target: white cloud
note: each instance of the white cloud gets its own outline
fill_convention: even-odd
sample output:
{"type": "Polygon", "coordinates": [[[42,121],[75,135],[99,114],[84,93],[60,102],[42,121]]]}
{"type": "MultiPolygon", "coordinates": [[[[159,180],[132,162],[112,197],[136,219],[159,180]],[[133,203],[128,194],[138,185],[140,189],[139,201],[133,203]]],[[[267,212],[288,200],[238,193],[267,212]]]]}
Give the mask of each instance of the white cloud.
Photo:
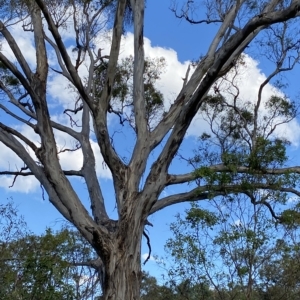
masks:
{"type": "MultiPolygon", "coordinates": [[[[23,31],[18,25],[20,24],[17,24],[13,26],[8,27],[12,35],[17,42],[17,43],[29,66],[34,68],[36,65],[36,57],[33,39],[33,35],[32,32],[27,31],[23,31]]],[[[6,41],[1,41],[1,52],[9,59],[14,62],[16,62],[16,59],[12,51],[6,41]]]]}
{"type": "Polygon", "coordinates": [[[149,261],[157,262],[157,259],[153,256],[151,254],[149,259],[148,259],[148,255],[150,254],[146,253],[143,253],[141,257],[144,262],[147,258],[148,260],[149,261]]]}
{"type": "MultiPolygon", "coordinates": [[[[24,192],[26,193],[33,192],[39,188],[39,183],[34,176],[18,176],[13,186],[11,187],[15,176],[1,176],[0,186],[8,190],[18,192],[24,192]]],[[[0,145],[1,149],[0,164],[0,170],[13,171],[19,171],[24,165],[23,161],[12,151],[1,143],[0,145]]],[[[76,151],[66,151],[59,154],[61,165],[64,170],[80,170],[83,164],[83,158],[81,148],[76,151]]],[[[112,174],[104,162],[100,152],[98,144],[91,140],[90,140],[93,152],[94,152],[96,163],[96,172],[98,177],[110,179],[112,174]]],[[[76,146],[76,140],[61,131],[55,130],[55,135],[58,151],[62,151],[66,149],[74,149],[76,146]]],[[[25,125],[21,126],[20,125],[15,127],[18,131],[37,145],[39,147],[39,137],[31,128],[25,125]]],[[[26,147],[26,149],[36,162],[37,160],[31,148],[26,147]]],[[[67,119],[61,119],[65,121],[67,119]]]]}
{"type": "Polygon", "coordinates": [[[238,219],[234,221],[234,225],[237,227],[241,227],[243,225],[240,219],[238,219]]]}
{"type": "MultiPolygon", "coordinates": [[[[168,109],[171,103],[172,103],[182,87],[183,83],[182,79],[185,75],[189,64],[189,62],[181,63],[178,59],[177,54],[175,50],[161,47],[152,47],[151,42],[148,38],[145,37],[144,42],[145,56],[151,58],[164,57],[166,60],[166,66],[165,71],[161,76],[161,78],[157,85],[160,90],[164,95],[166,101],[165,105],[168,109]]],[[[72,95],[71,91],[68,87],[68,81],[59,75],[54,75],[49,83],[48,90],[51,96],[65,106],[67,104],[73,103],[74,99],[72,95]]],[[[122,40],[120,54],[120,60],[133,54],[133,34],[127,33],[122,40]]],[[[108,55],[111,40],[109,35],[99,38],[99,41],[97,47],[102,49],[102,55],[108,55]]],[[[79,69],[79,72],[82,78],[88,74],[87,67],[83,63],[79,69]]],[[[71,48],[67,50],[71,56],[75,55],[71,53],[71,48]]]]}
{"type": "MultiPolygon", "coordinates": [[[[163,92],[165,100],[165,107],[167,110],[182,87],[183,82],[189,62],[180,62],[175,50],[157,46],[153,47],[150,40],[146,36],[144,40],[145,50],[145,56],[151,58],[164,57],[166,61],[166,65],[165,72],[161,75],[161,79],[158,83],[159,89],[163,92]]],[[[50,99],[49,104],[52,114],[51,119],[69,127],[70,122],[69,118],[63,113],[63,109],[69,108],[73,108],[77,98],[76,93],[70,89],[68,80],[56,73],[51,73],[47,91],[50,99]],[[57,106],[62,109],[56,110],[57,106]]],[[[266,77],[258,67],[258,62],[254,60],[247,55],[245,67],[237,78],[240,91],[240,101],[255,101],[257,96],[259,85],[264,81],[266,77]]],[[[31,33],[25,33],[16,26],[10,29],[21,49],[25,49],[24,54],[31,66],[35,66],[35,52],[31,33]]],[[[0,169],[20,169],[23,165],[22,161],[8,149],[1,145],[0,169]]],[[[82,165],[82,155],[81,150],[73,152],[64,152],[59,155],[62,166],[67,169],[80,169],[82,165]]],[[[287,136],[293,144],[297,145],[300,137],[300,127],[296,120],[284,125],[278,127],[277,134],[287,136]]],[[[110,170],[104,164],[98,145],[91,140],[92,147],[96,158],[96,170],[99,177],[107,178],[111,178],[110,170]]],[[[188,131],[188,136],[199,136],[203,132],[208,130],[208,124],[203,120],[202,116],[198,114],[193,121],[188,131]]],[[[129,33],[122,40],[120,59],[133,54],[133,34],[129,33]]],[[[21,183],[25,192],[31,191],[37,188],[38,184],[34,177],[31,179],[27,178],[18,179],[14,187],[17,190],[21,189],[21,183]]],[[[74,146],[75,141],[63,133],[56,131],[55,133],[57,141],[58,149],[61,149],[74,146]]],[[[102,55],[109,55],[110,34],[108,33],[97,38],[97,47],[102,48],[102,55]]],[[[29,137],[38,144],[37,136],[29,127],[23,126],[18,128],[25,136],[29,137]]],[[[271,85],[267,85],[264,90],[263,97],[264,101],[275,93],[280,94],[280,91],[276,89],[271,85]]],[[[2,48],[5,55],[13,56],[7,44],[3,43],[2,48]]],[[[82,78],[87,75],[87,69],[84,64],[79,68],[79,72],[82,78]]],[[[55,66],[54,51],[50,49],[51,65],[55,66]]],[[[5,180],[12,179],[9,177],[0,182],[0,186],[9,186],[5,180]]],[[[67,40],[73,36],[64,31],[64,36],[67,40]]],[[[74,116],[80,121],[81,112],[74,116]]],[[[72,47],[70,46],[67,51],[72,55],[72,47]]]]}
{"type": "MultiPolygon", "coordinates": [[[[15,176],[5,175],[1,175],[0,186],[7,190],[16,192],[20,192],[29,193],[35,190],[39,187],[39,183],[34,176],[18,176],[14,182],[15,176]]],[[[12,172],[16,172],[20,171],[24,164],[22,160],[12,151],[2,144],[0,143],[1,152],[0,161],[0,170],[10,171],[12,172]]],[[[29,170],[25,170],[24,172],[29,172],[29,170]]]]}
{"type": "MultiPolygon", "coordinates": [[[[253,104],[257,102],[259,89],[261,85],[266,79],[266,75],[258,68],[258,62],[246,54],[244,57],[244,64],[238,67],[238,73],[234,80],[235,85],[238,87],[238,103],[241,107],[245,103],[249,102],[253,104]]],[[[275,132],[275,136],[287,138],[293,145],[298,146],[300,138],[300,126],[296,119],[291,121],[291,122],[278,126],[275,132]]],[[[210,132],[210,128],[206,121],[204,121],[200,113],[199,113],[193,121],[188,131],[188,135],[199,137],[203,132],[210,132]]],[[[267,84],[263,89],[262,98],[262,102],[260,106],[259,112],[262,120],[263,116],[267,111],[264,105],[269,98],[275,95],[280,97],[284,97],[283,93],[271,84],[267,84]]],[[[222,80],[218,80],[218,87],[225,97],[232,98],[231,93],[236,94],[237,90],[233,88],[230,82],[233,80],[234,73],[228,73],[228,81],[222,80]]],[[[276,120],[281,121],[278,117],[276,120]]]]}
{"type": "Polygon", "coordinates": [[[47,91],[52,100],[50,104],[51,106],[55,106],[62,105],[64,109],[69,108],[70,108],[74,109],[74,105],[77,97],[76,93],[71,90],[69,81],[64,77],[60,75],[55,75],[50,77],[47,87],[47,91]]]}
{"type": "Polygon", "coordinates": [[[288,197],[287,203],[292,204],[294,204],[299,203],[300,197],[296,196],[292,196],[288,197]]]}
{"type": "MultiPolygon", "coordinates": [[[[18,176],[15,180],[14,176],[9,176],[5,175],[5,176],[1,175],[0,186],[6,190],[12,192],[20,192],[28,194],[33,192],[36,191],[40,184],[37,179],[33,176],[29,176],[23,177],[25,176],[18,176]]],[[[16,170],[13,171],[17,171],[17,168],[16,170]]]]}
{"type": "MultiPolygon", "coordinates": [[[[166,66],[165,71],[161,76],[161,78],[157,84],[157,86],[164,96],[165,102],[165,108],[168,109],[171,103],[173,103],[177,95],[180,91],[183,85],[183,81],[182,79],[185,75],[188,68],[189,62],[187,61],[183,63],[178,60],[177,52],[173,49],[156,46],[153,47],[150,40],[145,36],[144,41],[145,57],[152,58],[164,57],[166,61],[166,66]]],[[[132,33],[128,33],[123,39],[121,50],[121,58],[131,55],[133,55],[133,45],[134,37],[132,33]]]]}
{"type": "Polygon", "coordinates": [[[112,178],[111,172],[105,163],[101,154],[100,151],[98,144],[90,140],[95,157],[96,161],[96,172],[98,176],[98,177],[107,178],[112,178]]]}

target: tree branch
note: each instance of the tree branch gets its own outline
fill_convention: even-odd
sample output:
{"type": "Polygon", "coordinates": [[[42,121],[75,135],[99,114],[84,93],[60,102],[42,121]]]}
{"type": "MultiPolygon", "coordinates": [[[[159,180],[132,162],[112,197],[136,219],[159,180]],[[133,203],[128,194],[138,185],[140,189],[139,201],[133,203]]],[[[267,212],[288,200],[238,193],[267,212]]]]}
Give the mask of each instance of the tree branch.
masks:
{"type": "Polygon", "coordinates": [[[135,127],[137,135],[137,141],[135,145],[129,167],[135,175],[135,179],[130,182],[131,183],[130,188],[134,190],[138,190],[140,181],[140,176],[144,173],[146,166],[148,156],[151,151],[151,146],[149,142],[149,133],[146,114],[146,104],[144,94],[144,70],[145,66],[144,49],[144,38],[143,34],[144,18],[144,0],[138,1],[131,0],[131,5],[134,9],[134,71],[133,76],[134,80],[133,85],[133,101],[134,105],[135,127]]]}
{"type": "Polygon", "coordinates": [[[50,44],[54,50],[55,51],[58,63],[62,71],[60,74],[61,74],[65,77],[72,83],[74,84],[74,83],[63,62],[61,54],[57,45],[45,34],[44,39],[50,44]]]}
{"type": "Polygon", "coordinates": [[[1,109],[9,115],[13,117],[15,119],[29,126],[33,129],[35,129],[35,125],[28,121],[20,117],[13,113],[3,105],[1,103],[0,105],[0,109],[1,109]]]}
{"type": "MultiPolygon", "coordinates": [[[[29,81],[30,81],[32,74],[32,72],[26,60],[18,46],[15,40],[6,27],[3,23],[4,22],[0,21],[0,31],[6,40],[11,49],[20,65],[25,75],[29,81]]],[[[0,59],[2,62],[2,60],[0,55],[0,59]]]]}
{"type": "MultiPolygon", "coordinates": [[[[32,172],[28,172],[12,171],[0,171],[0,175],[10,175],[14,176],[18,175],[23,176],[31,176],[36,175],[32,172]]],[[[65,170],[63,171],[66,176],[78,176],[83,177],[82,171],[74,170],[65,170]]]]}
{"type": "Polygon", "coordinates": [[[89,138],[90,128],[90,113],[87,104],[83,103],[82,125],[82,129],[80,141],[82,147],[83,159],[83,164],[82,173],[85,179],[90,197],[92,213],[95,221],[98,224],[109,219],[106,210],[103,195],[99,183],[95,169],[96,163],[94,154],[90,142],[89,138]]]}
{"type": "MultiPolygon", "coordinates": [[[[250,167],[236,166],[235,169],[234,173],[236,173],[245,174],[250,173],[254,175],[282,175],[290,173],[300,174],[300,166],[289,167],[285,168],[278,168],[259,170],[255,170],[248,168],[250,167]]],[[[177,175],[171,174],[168,175],[167,185],[187,183],[197,179],[201,178],[201,176],[197,176],[194,171],[189,173],[177,175]]],[[[225,173],[223,172],[233,173],[232,169],[228,168],[229,167],[222,165],[224,164],[217,164],[219,165],[214,165],[205,167],[211,171],[216,172],[225,173]]]]}
{"type": "Polygon", "coordinates": [[[55,25],[53,20],[43,0],[36,0],[37,5],[40,7],[47,22],[49,29],[52,34],[53,37],[60,52],[61,56],[70,75],[72,79],[72,82],[77,89],[82,98],[86,101],[92,111],[94,110],[94,106],[91,100],[87,94],[85,90],[81,80],[76,70],[71,61],[58,30],[58,29],[55,25]]]}
{"type": "MultiPolygon", "coordinates": [[[[245,188],[241,185],[237,184],[238,185],[206,185],[195,188],[190,191],[183,193],[175,194],[161,199],[156,202],[153,206],[150,212],[152,214],[166,207],[171,205],[189,201],[194,201],[207,200],[214,197],[228,195],[232,193],[248,193],[249,189],[245,188]]],[[[278,191],[295,194],[300,197],[300,192],[293,188],[285,187],[281,187],[277,185],[268,184],[260,183],[252,183],[251,186],[251,191],[260,189],[265,190],[271,190],[278,191]]]]}
{"type": "MultiPolygon", "coordinates": [[[[212,194],[212,192],[208,192],[209,188],[208,186],[204,187],[204,186],[200,188],[198,188],[198,187],[191,190],[192,191],[177,194],[165,197],[157,201],[153,206],[150,212],[150,214],[152,214],[168,206],[184,202],[190,201],[194,201],[207,200],[212,194]]],[[[226,191],[217,192],[214,191],[214,196],[226,195],[226,191]]]]}
{"type": "MultiPolygon", "coordinates": [[[[232,35],[224,45],[216,52],[208,69],[205,76],[194,94],[190,93],[191,96],[185,106],[181,110],[179,116],[176,113],[176,106],[175,108],[176,122],[172,131],[162,151],[155,164],[154,164],[146,181],[146,186],[148,186],[147,192],[150,192],[154,178],[160,177],[161,182],[165,180],[167,170],[174,156],[178,150],[181,144],[185,134],[191,122],[198,110],[204,100],[204,97],[208,92],[214,82],[219,78],[218,74],[229,59],[233,59],[232,55],[248,37],[252,37],[253,32],[257,29],[261,29],[265,26],[291,19],[299,16],[300,6],[300,0],[294,0],[288,8],[278,11],[265,12],[262,14],[254,17],[245,25],[243,29],[232,35]]],[[[154,146],[157,141],[159,141],[168,126],[162,125],[164,120],[158,125],[156,134],[159,136],[158,139],[153,141],[154,146]]],[[[182,102],[187,102],[186,94],[182,94],[182,90],[181,92],[182,102]]],[[[205,58],[202,64],[207,65],[205,61],[209,58],[205,58]]],[[[190,82],[185,86],[190,88],[190,82]]],[[[246,42],[250,43],[250,39],[246,42]]],[[[191,80],[194,80],[193,75],[191,80]]]]}
{"type": "Polygon", "coordinates": [[[112,40],[107,69],[107,75],[106,80],[103,87],[100,99],[97,103],[98,107],[102,112],[101,117],[104,111],[105,115],[109,107],[109,103],[111,98],[112,92],[117,66],[119,55],[120,48],[121,38],[123,31],[123,26],[124,14],[127,0],[119,0],[117,6],[114,23],[113,30],[112,40]]]}
{"type": "Polygon", "coordinates": [[[245,191],[244,194],[248,196],[250,199],[252,204],[255,205],[263,205],[267,207],[273,218],[280,221],[281,219],[281,217],[276,215],[276,214],[270,204],[265,200],[263,200],[257,201],[253,194],[248,191],[245,191]]]}
{"type": "Polygon", "coordinates": [[[52,185],[48,180],[43,172],[42,167],[38,166],[29,154],[21,143],[14,137],[10,134],[5,131],[0,127],[0,141],[6,146],[16,153],[23,161],[28,168],[33,172],[34,176],[38,179],[48,192],[49,198],[53,204],[61,213],[67,220],[71,221],[70,211],[63,205],[56,193],[52,185]]]}
{"type": "MultiPolygon", "coordinates": [[[[24,113],[29,117],[35,120],[37,120],[37,118],[36,114],[27,109],[21,104],[19,100],[15,99],[15,98],[11,92],[3,85],[1,81],[0,82],[0,88],[6,93],[9,98],[11,103],[17,107],[24,113]]],[[[54,121],[50,121],[52,127],[58,130],[66,133],[78,140],[79,138],[79,133],[71,129],[71,128],[55,122],[54,121]]],[[[14,118],[36,130],[36,125],[35,125],[24,119],[17,116],[17,115],[13,113],[7,108],[4,105],[0,104],[0,108],[8,114],[12,116],[14,118]]]]}
{"type": "Polygon", "coordinates": [[[4,65],[7,68],[11,71],[13,75],[15,75],[27,92],[31,95],[35,94],[34,93],[32,87],[23,75],[12,62],[5,57],[1,51],[0,52],[0,60],[4,65]]]}
{"type": "Polygon", "coordinates": [[[0,122],[0,128],[6,132],[11,134],[17,137],[25,143],[35,152],[38,150],[37,146],[23,135],[18,131],[14,129],[7,126],[0,122]]]}
{"type": "Polygon", "coordinates": [[[111,145],[107,123],[107,112],[109,108],[109,104],[111,97],[117,65],[119,55],[121,38],[123,30],[123,23],[126,4],[126,0],[120,0],[118,3],[115,15],[114,29],[113,32],[112,41],[109,58],[107,69],[107,75],[101,94],[99,101],[97,101],[97,112],[92,111],[94,119],[94,128],[98,144],[105,162],[108,166],[112,173],[116,191],[120,190],[124,180],[125,166],[111,145]]]}
{"type": "Polygon", "coordinates": [[[42,20],[40,8],[33,1],[33,6],[31,16],[32,24],[34,28],[34,36],[36,51],[36,60],[37,64],[36,71],[36,75],[37,73],[41,82],[46,82],[48,74],[48,64],[46,47],[44,37],[45,33],[44,33],[42,20]]]}
{"type": "Polygon", "coordinates": [[[133,82],[133,98],[135,121],[135,126],[138,137],[138,139],[143,137],[147,132],[146,107],[144,97],[144,64],[145,60],[144,55],[144,38],[143,34],[144,18],[144,0],[139,1],[131,0],[131,6],[134,12],[134,59],[133,82]]]}

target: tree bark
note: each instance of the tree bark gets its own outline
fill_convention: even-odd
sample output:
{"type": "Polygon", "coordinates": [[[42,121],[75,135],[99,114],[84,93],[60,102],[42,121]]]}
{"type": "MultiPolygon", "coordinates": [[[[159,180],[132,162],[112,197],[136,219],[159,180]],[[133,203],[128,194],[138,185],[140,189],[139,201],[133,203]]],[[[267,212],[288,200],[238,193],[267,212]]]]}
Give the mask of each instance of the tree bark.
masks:
{"type": "Polygon", "coordinates": [[[103,299],[108,300],[123,300],[125,299],[136,300],[140,299],[140,285],[142,273],[141,270],[141,239],[143,228],[133,228],[131,227],[116,239],[113,242],[110,248],[110,252],[104,262],[104,271],[103,294],[103,299]]]}

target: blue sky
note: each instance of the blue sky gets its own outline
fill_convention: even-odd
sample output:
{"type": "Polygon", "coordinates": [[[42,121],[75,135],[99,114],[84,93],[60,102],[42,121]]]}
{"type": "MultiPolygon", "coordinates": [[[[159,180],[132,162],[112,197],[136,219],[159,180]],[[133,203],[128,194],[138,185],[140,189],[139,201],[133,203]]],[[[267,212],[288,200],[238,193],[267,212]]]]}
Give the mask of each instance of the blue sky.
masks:
{"type": "MultiPolygon", "coordinates": [[[[189,60],[195,60],[206,51],[208,46],[217,27],[213,25],[192,25],[175,18],[174,14],[169,10],[170,1],[161,1],[159,8],[156,2],[148,0],[145,21],[145,36],[148,40],[146,50],[146,56],[165,55],[167,60],[167,71],[163,78],[161,86],[166,98],[171,101],[174,93],[179,89],[182,82],[181,77],[184,77],[189,60]]],[[[49,202],[46,195],[44,201],[42,197],[41,188],[35,184],[34,188],[30,188],[31,183],[25,178],[18,178],[16,187],[8,188],[11,179],[2,179],[0,191],[2,203],[11,197],[25,218],[30,230],[37,233],[43,233],[46,227],[52,227],[59,228],[62,223],[62,217],[49,202]]],[[[149,221],[155,226],[149,230],[153,254],[163,255],[163,247],[166,240],[170,235],[168,224],[172,222],[176,213],[184,210],[189,204],[180,204],[160,211],[150,217],[149,221]]],[[[196,136],[201,134],[205,130],[205,126],[198,116],[198,121],[194,122],[189,134],[180,151],[187,156],[196,146],[196,136]]],[[[264,59],[259,65],[249,58],[249,64],[252,69],[252,78],[248,78],[245,86],[255,87],[257,76],[262,76],[261,71],[269,70],[270,66],[264,59]]],[[[99,169],[101,185],[105,199],[113,199],[114,195],[111,181],[105,170],[105,166],[100,166],[99,169]]],[[[116,143],[123,152],[130,151],[132,139],[131,133],[125,133],[117,137],[116,143]]],[[[295,95],[299,93],[297,83],[300,73],[298,68],[286,77],[290,85],[289,93],[295,95]]],[[[14,168],[13,156],[8,155],[4,146],[0,143],[0,151],[2,158],[0,165],[1,170],[8,167],[14,168]]],[[[61,88],[61,81],[53,80],[49,89],[50,93],[54,98],[57,93],[57,98],[63,97],[69,92],[61,88]]],[[[290,131],[285,127],[284,132],[288,134],[293,133],[294,141],[291,150],[291,156],[296,160],[296,155],[298,148],[299,133],[295,132],[298,127],[296,122],[290,131]]],[[[88,207],[88,198],[84,184],[80,179],[74,179],[72,181],[82,200],[88,207]]],[[[187,172],[189,169],[185,161],[177,160],[171,167],[173,172],[187,172]]],[[[144,268],[156,274],[160,274],[159,270],[155,263],[150,261],[144,268]]],[[[109,201],[108,212],[113,216],[115,212],[114,201],[109,201]]],[[[70,99],[66,96],[60,105],[66,107],[70,99]]],[[[174,194],[180,187],[173,187],[165,192],[174,194]]],[[[123,52],[124,56],[132,51],[124,46],[123,52]]],[[[143,245],[142,254],[147,253],[147,247],[143,245]]],[[[6,118],[4,112],[0,112],[0,118],[6,118]]],[[[112,126],[116,126],[116,120],[112,120],[112,126]]],[[[65,156],[66,161],[71,158],[69,153],[69,157],[65,156]]],[[[248,94],[252,91],[246,90],[248,94]]],[[[72,164],[72,160],[67,162],[72,164]]],[[[129,33],[128,40],[131,38],[129,33]]],[[[25,36],[21,37],[26,40],[25,36]]]]}

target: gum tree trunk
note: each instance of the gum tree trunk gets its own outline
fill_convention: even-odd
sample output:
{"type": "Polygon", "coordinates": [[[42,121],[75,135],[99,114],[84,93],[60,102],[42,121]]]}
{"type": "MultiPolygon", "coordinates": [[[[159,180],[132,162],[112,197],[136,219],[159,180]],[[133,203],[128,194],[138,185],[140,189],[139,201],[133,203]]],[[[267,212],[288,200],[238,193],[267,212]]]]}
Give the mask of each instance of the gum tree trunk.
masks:
{"type": "Polygon", "coordinates": [[[114,245],[108,260],[105,264],[105,276],[103,290],[104,299],[107,300],[126,300],[124,299],[136,300],[140,299],[141,264],[140,239],[132,239],[130,233],[128,233],[128,238],[123,245],[122,241],[114,245]]]}
{"type": "Polygon", "coordinates": [[[126,300],[124,299],[136,300],[140,299],[140,284],[142,276],[141,267],[141,243],[144,227],[144,223],[136,222],[138,223],[118,222],[116,230],[112,233],[107,243],[104,240],[104,245],[99,245],[102,250],[98,251],[103,263],[102,272],[103,276],[102,281],[103,299],[108,300],[126,300]]]}

